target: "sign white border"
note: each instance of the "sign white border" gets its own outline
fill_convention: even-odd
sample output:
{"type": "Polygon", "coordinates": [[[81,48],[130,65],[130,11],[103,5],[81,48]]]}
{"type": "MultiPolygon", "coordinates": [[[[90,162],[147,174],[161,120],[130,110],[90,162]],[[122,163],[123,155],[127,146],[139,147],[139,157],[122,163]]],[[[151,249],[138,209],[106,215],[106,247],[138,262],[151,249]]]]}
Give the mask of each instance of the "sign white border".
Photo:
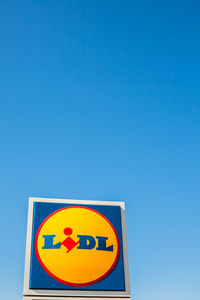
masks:
{"type": "Polygon", "coordinates": [[[126,235],[125,212],[125,206],[124,202],[106,201],[79,200],[67,199],[38,198],[37,198],[30,197],[29,200],[28,218],[27,227],[26,250],[25,264],[24,281],[24,296],[33,296],[42,297],[46,296],[69,297],[114,297],[118,298],[121,297],[130,298],[130,290],[129,273],[128,262],[127,239],[126,235]],[[69,204],[95,205],[121,206],[121,217],[123,252],[124,269],[125,283],[125,291],[115,291],[85,290],[62,290],[32,289],[29,288],[30,271],[31,253],[32,232],[33,218],[33,206],[35,202],[43,202],[69,204]]]}

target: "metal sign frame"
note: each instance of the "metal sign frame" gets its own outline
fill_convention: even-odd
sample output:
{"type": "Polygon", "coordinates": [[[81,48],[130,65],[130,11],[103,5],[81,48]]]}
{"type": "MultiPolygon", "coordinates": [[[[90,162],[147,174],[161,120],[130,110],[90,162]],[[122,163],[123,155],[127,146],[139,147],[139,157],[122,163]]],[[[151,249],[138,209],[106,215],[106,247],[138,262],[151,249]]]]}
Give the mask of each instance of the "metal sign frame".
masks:
{"type": "Polygon", "coordinates": [[[67,297],[67,299],[71,299],[73,297],[81,297],[85,299],[85,297],[92,297],[96,298],[100,297],[125,298],[129,298],[130,296],[129,270],[128,265],[127,237],[126,236],[125,211],[125,206],[124,202],[106,201],[79,200],[65,199],[39,198],[35,198],[31,197],[29,200],[28,218],[27,227],[26,250],[25,264],[24,281],[24,300],[32,299],[39,300],[44,299],[49,299],[50,295],[52,300],[54,299],[53,296],[57,299],[57,298],[62,297],[67,297]],[[122,233],[123,255],[124,268],[125,286],[125,291],[117,291],[79,290],[63,290],[35,289],[30,289],[29,286],[30,273],[31,255],[32,232],[33,220],[33,207],[35,202],[62,203],[60,204],[88,205],[119,206],[121,209],[121,223],[122,233]]]}

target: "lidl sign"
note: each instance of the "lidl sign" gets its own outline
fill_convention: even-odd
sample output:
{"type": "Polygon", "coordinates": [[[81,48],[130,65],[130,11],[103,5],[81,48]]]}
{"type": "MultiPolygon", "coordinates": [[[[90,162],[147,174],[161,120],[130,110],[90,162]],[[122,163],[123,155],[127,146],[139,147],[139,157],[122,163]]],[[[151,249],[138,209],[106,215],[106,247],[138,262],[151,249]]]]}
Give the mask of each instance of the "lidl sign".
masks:
{"type": "Polygon", "coordinates": [[[124,208],[124,204],[120,202],[83,201],[79,200],[63,200],[31,198],[30,201],[28,226],[24,292],[24,296],[33,295],[45,295],[45,290],[47,295],[108,295],[118,295],[125,296],[129,295],[128,268],[126,242],[125,237],[124,208]]]}
{"type": "Polygon", "coordinates": [[[114,227],[108,219],[102,214],[92,208],[79,206],[68,206],[55,211],[44,220],[37,231],[35,239],[35,251],[39,262],[43,269],[54,279],[66,285],[80,287],[89,286],[100,281],[108,275],[114,268],[119,258],[120,248],[120,244],[118,235],[114,227]]]}

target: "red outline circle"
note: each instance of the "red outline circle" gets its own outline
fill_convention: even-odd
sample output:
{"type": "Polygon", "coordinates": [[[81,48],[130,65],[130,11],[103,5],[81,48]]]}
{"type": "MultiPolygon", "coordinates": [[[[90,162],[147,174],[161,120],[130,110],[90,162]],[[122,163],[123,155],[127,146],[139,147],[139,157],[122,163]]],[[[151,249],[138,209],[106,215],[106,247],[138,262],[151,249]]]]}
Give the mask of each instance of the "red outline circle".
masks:
{"type": "Polygon", "coordinates": [[[39,262],[45,271],[52,277],[58,281],[64,284],[66,284],[70,286],[78,287],[82,287],[86,286],[91,285],[100,281],[106,277],[107,277],[114,268],[119,258],[120,250],[120,244],[118,235],[115,228],[114,227],[110,221],[103,215],[97,211],[93,209],[83,206],[68,206],[70,207],[65,207],[58,210],[52,213],[43,221],[39,227],[35,237],[35,243],[34,243],[36,255],[39,262]],[[98,214],[106,220],[112,228],[115,234],[117,241],[117,247],[118,245],[117,254],[115,260],[109,270],[103,275],[97,279],[86,283],[78,284],[65,281],[59,278],[50,272],[47,268],[43,263],[41,259],[39,254],[37,245],[39,234],[43,226],[49,218],[60,211],[65,210],[63,209],[68,209],[70,208],[81,208],[90,210],[98,214]]]}

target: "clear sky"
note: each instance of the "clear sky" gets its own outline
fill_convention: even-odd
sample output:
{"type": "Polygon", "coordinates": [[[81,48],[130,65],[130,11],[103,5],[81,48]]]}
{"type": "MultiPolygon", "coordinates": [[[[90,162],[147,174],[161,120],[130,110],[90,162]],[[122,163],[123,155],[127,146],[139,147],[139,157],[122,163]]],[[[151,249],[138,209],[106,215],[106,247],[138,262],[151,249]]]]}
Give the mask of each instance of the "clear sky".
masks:
{"type": "Polygon", "coordinates": [[[0,5],[0,162],[1,201],[0,220],[0,273],[1,299],[7,300],[22,299],[28,196],[43,197],[125,201],[127,213],[127,226],[131,287],[133,300],[200,300],[200,292],[200,139],[200,1],[176,1],[76,0],[23,0],[19,1],[1,0],[0,5]]]}

